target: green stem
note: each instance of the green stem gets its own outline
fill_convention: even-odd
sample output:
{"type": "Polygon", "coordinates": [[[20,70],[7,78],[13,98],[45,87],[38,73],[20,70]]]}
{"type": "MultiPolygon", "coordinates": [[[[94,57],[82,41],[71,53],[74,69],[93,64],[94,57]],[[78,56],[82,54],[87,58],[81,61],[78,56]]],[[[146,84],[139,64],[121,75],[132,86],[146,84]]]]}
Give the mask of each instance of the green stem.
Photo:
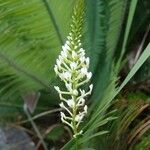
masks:
{"type": "Polygon", "coordinates": [[[73,96],[74,104],[75,102],[75,107],[73,109],[73,122],[72,120],[73,126],[73,130],[75,136],[77,133],[77,128],[75,118],[77,114],[76,100],[76,96],[73,96]]]}
{"type": "MultiPolygon", "coordinates": [[[[77,105],[77,97],[73,95],[72,97],[74,101],[74,105],[75,103],[73,110],[73,123],[72,121],[73,125],[73,129],[74,135],[77,135],[78,132],[77,129],[78,128],[76,123],[75,118],[77,114],[77,108],[78,110],[77,105]]],[[[78,150],[78,141],[76,136],[75,139],[75,149],[78,150]]],[[[75,90],[77,88],[75,82],[73,85],[73,89],[75,90]]]]}
{"type": "Polygon", "coordinates": [[[78,150],[78,141],[76,137],[75,142],[76,147],[75,145],[76,149],[77,150],[78,150]]]}
{"type": "MultiPolygon", "coordinates": [[[[77,135],[78,130],[77,132],[77,127],[76,123],[75,118],[77,114],[76,100],[76,97],[74,95],[75,108],[74,106],[73,113],[73,126],[74,130],[73,128],[74,132],[73,130],[75,136],[76,135],[77,135]]],[[[76,136],[75,139],[75,149],[78,150],[78,141],[76,136]]]]}

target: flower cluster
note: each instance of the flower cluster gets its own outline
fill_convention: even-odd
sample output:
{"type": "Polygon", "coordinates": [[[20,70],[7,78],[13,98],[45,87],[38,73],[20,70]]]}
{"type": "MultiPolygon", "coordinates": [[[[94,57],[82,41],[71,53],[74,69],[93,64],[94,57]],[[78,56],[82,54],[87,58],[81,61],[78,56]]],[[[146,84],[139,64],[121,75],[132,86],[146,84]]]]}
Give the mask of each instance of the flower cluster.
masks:
{"type": "Polygon", "coordinates": [[[92,73],[88,71],[90,61],[88,57],[85,57],[85,51],[81,46],[81,44],[80,39],[75,39],[72,33],[70,33],[64,46],[62,46],[62,50],[61,53],[56,61],[56,66],[55,64],[54,70],[57,76],[59,76],[61,80],[65,83],[66,90],[62,92],[58,86],[53,87],[58,91],[59,95],[59,96],[62,101],[59,106],[65,110],[66,110],[67,115],[63,112],[61,112],[61,118],[62,122],[66,124],[72,128],[74,132],[74,137],[78,136],[77,135],[82,133],[82,131],[78,131],[78,127],[79,125],[82,121],[84,117],[87,113],[87,105],[85,105],[85,100],[86,96],[90,95],[92,91],[93,86],[92,83],[89,87],[89,91],[87,92],[81,88],[85,83],[89,82],[92,76],[92,73]]]}

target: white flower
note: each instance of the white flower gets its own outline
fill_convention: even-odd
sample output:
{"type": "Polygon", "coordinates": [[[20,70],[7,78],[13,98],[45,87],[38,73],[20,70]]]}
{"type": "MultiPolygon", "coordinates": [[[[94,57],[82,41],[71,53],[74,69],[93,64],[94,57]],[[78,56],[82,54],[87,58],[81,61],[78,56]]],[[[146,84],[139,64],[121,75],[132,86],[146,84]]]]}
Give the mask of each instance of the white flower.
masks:
{"type": "Polygon", "coordinates": [[[65,60],[63,58],[60,54],[59,56],[59,61],[61,62],[65,60]]]}
{"type": "Polygon", "coordinates": [[[62,102],[59,104],[61,108],[64,108],[65,107],[63,102],[62,102]]]}
{"type": "Polygon", "coordinates": [[[63,51],[70,50],[69,44],[66,43],[63,47],[62,45],[62,49],[65,50],[63,51]]]}
{"type": "Polygon", "coordinates": [[[81,122],[84,116],[84,114],[79,112],[79,114],[75,116],[75,121],[79,123],[81,122]]]}
{"type": "Polygon", "coordinates": [[[86,67],[82,68],[81,69],[81,75],[80,73],[81,77],[83,77],[88,74],[87,69],[86,67]]]}
{"type": "Polygon", "coordinates": [[[72,40],[72,37],[71,36],[67,36],[68,41],[69,40],[72,40]]]}
{"type": "Polygon", "coordinates": [[[65,83],[65,87],[66,85],[67,90],[71,92],[72,90],[72,84],[70,83],[65,83]]]}
{"type": "MultiPolygon", "coordinates": [[[[80,43],[78,44],[79,48],[82,44],[80,43]]],[[[78,42],[80,42],[79,40],[78,42]]]]}
{"type": "Polygon", "coordinates": [[[70,108],[74,108],[75,107],[75,103],[73,99],[70,99],[66,101],[66,102],[70,108]]]}
{"type": "Polygon", "coordinates": [[[87,114],[87,110],[88,108],[86,104],[84,107],[84,113],[87,114]]]}
{"type": "MultiPolygon", "coordinates": [[[[69,109],[65,106],[63,102],[62,102],[59,104],[61,108],[65,109],[71,116],[73,115],[69,109]]],[[[67,102],[66,100],[65,102],[67,102]]]]}
{"type": "Polygon", "coordinates": [[[58,86],[54,86],[55,90],[59,93],[61,92],[59,87],[58,86]]]}
{"type": "Polygon", "coordinates": [[[77,63],[73,62],[70,64],[71,69],[74,70],[77,68],[77,63]]]}
{"type": "Polygon", "coordinates": [[[80,57],[84,57],[85,55],[85,50],[82,48],[81,47],[79,51],[80,53],[79,52],[80,57]]]}
{"type": "Polygon", "coordinates": [[[58,58],[56,61],[58,68],[62,67],[61,66],[61,62],[58,58]]]}
{"type": "Polygon", "coordinates": [[[87,68],[89,67],[90,60],[88,56],[85,60],[87,68]]]}
{"type": "Polygon", "coordinates": [[[78,101],[77,105],[80,106],[84,106],[85,102],[85,99],[84,98],[80,98],[78,101]]]}
{"type": "Polygon", "coordinates": [[[87,75],[87,80],[90,80],[92,76],[92,74],[93,73],[89,72],[85,75],[87,75]]]}
{"type": "Polygon", "coordinates": [[[65,80],[70,80],[71,78],[71,73],[67,71],[68,72],[64,72],[60,74],[61,79],[63,80],[67,79],[65,80]]]}
{"type": "Polygon", "coordinates": [[[76,59],[78,55],[77,54],[75,51],[72,51],[72,58],[76,59]]]}
{"type": "Polygon", "coordinates": [[[83,57],[80,57],[79,59],[81,63],[82,66],[84,66],[85,59],[84,55],[83,57]]]}
{"type": "Polygon", "coordinates": [[[82,48],[80,48],[79,51],[81,53],[86,51],[82,48]]]}
{"type": "Polygon", "coordinates": [[[66,115],[62,112],[60,112],[62,120],[65,119],[66,119],[66,115]]]}
{"type": "Polygon", "coordinates": [[[93,89],[93,85],[92,83],[89,87],[90,89],[89,93],[90,91],[90,95],[93,89]]]}
{"type": "Polygon", "coordinates": [[[67,40],[65,46],[68,45],[69,46],[70,45],[70,41],[67,40]]]}
{"type": "Polygon", "coordinates": [[[71,73],[69,72],[65,72],[64,75],[65,78],[67,79],[71,79],[71,73]]]}
{"type": "Polygon", "coordinates": [[[84,96],[85,94],[85,90],[82,90],[80,89],[81,96],[84,96]]]}
{"type": "Polygon", "coordinates": [[[67,58],[67,53],[64,49],[64,51],[61,51],[61,55],[63,58],[67,58]]]}
{"type": "Polygon", "coordinates": [[[60,73],[58,72],[58,68],[57,65],[55,65],[54,70],[56,74],[60,73]]]}

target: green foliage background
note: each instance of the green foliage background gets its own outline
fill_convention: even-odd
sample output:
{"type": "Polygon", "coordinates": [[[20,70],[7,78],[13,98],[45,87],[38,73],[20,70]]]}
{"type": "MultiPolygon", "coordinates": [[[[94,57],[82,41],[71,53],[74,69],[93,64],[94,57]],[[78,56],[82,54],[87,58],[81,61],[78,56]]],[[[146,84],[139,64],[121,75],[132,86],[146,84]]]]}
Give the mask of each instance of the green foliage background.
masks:
{"type": "MultiPolygon", "coordinates": [[[[16,113],[16,116],[22,113],[22,106],[23,104],[22,95],[32,92],[40,92],[41,94],[37,109],[41,111],[49,109],[49,107],[55,107],[58,103],[58,96],[52,87],[57,83],[61,84],[55,76],[53,69],[55,61],[63,45],[70,30],[71,17],[73,12],[73,8],[78,1],[72,0],[7,0],[0,0],[0,112],[2,120],[8,117],[12,118],[12,112],[16,113]]],[[[118,79],[119,72],[123,64],[124,56],[128,56],[125,53],[137,32],[141,28],[145,25],[149,16],[149,12],[142,12],[144,16],[140,23],[134,16],[138,15],[144,4],[144,2],[140,2],[136,0],[85,0],[85,21],[83,27],[83,39],[84,47],[88,55],[91,59],[91,64],[90,69],[93,73],[93,77],[91,81],[94,85],[93,95],[89,99],[91,104],[87,118],[82,126],[84,133],[80,139],[78,144],[87,150],[100,144],[102,145],[102,149],[106,149],[102,142],[96,142],[100,140],[99,136],[108,133],[108,129],[102,126],[111,121],[115,120],[117,115],[107,114],[107,110],[111,104],[113,99],[117,95],[133,76],[142,65],[150,56],[150,45],[146,43],[144,47],[146,48],[137,62],[122,84],[117,87],[116,82],[118,79]],[[136,24],[137,28],[132,29],[136,24]],[[93,140],[90,144],[89,140],[93,140]]],[[[73,149],[76,144],[74,140],[73,140],[62,148],[62,150],[73,149]]],[[[143,142],[147,141],[148,137],[144,137],[143,142]]],[[[147,73],[146,78],[149,78],[149,73],[147,73]]],[[[141,147],[142,142],[139,145],[141,147]]]]}

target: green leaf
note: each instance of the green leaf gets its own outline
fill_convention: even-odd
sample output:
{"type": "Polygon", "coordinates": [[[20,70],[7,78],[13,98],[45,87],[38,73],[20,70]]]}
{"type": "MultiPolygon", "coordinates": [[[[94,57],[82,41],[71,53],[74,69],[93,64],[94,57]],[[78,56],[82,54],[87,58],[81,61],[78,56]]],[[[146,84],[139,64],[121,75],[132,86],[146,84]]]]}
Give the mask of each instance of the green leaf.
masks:
{"type": "Polygon", "coordinates": [[[103,115],[107,112],[106,111],[110,105],[113,99],[112,98],[116,93],[116,86],[115,81],[116,83],[116,78],[114,74],[114,79],[112,76],[113,80],[112,81],[105,90],[104,96],[102,97],[101,101],[98,101],[94,103],[93,104],[90,109],[89,111],[90,117],[92,119],[88,120],[88,123],[86,123],[83,129],[86,130],[88,130],[85,132],[89,132],[87,131],[93,129],[94,129],[96,125],[100,123],[101,121],[103,122],[105,115],[103,115]]]}
{"type": "Polygon", "coordinates": [[[88,0],[87,3],[87,31],[88,31],[86,36],[88,40],[86,48],[88,51],[91,58],[91,68],[90,68],[93,73],[93,78],[92,82],[94,83],[94,89],[93,94],[91,98],[92,100],[97,101],[103,96],[105,89],[108,84],[110,80],[110,75],[112,71],[111,69],[114,56],[113,58],[118,41],[120,35],[121,27],[123,20],[123,16],[125,11],[126,1],[127,0],[107,0],[109,1],[101,0],[92,1],[94,0],[88,0]]]}
{"type": "Polygon", "coordinates": [[[100,136],[108,133],[108,131],[102,131],[98,132],[90,136],[82,138],[82,141],[81,139],[80,143],[84,143],[98,136],[100,136]]]}
{"type": "Polygon", "coordinates": [[[71,140],[60,149],[61,150],[74,150],[75,144],[75,139],[73,139],[71,140]]]}
{"type": "Polygon", "coordinates": [[[83,148],[80,150],[94,150],[96,149],[90,148],[83,148]]]}
{"type": "Polygon", "coordinates": [[[94,124],[92,125],[94,126],[89,127],[89,128],[85,133],[88,137],[88,134],[91,134],[89,133],[95,129],[97,129],[102,126],[107,124],[108,122],[118,118],[114,117],[109,117],[107,118],[100,120],[102,121],[98,120],[100,121],[94,124]]]}
{"type": "MultiPolygon", "coordinates": [[[[97,124],[101,122],[103,119],[105,115],[106,111],[110,105],[112,101],[123,88],[130,80],[135,74],[137,71],[147,59],[150,55],[150,44],[149,44],[142,54],[139,59],[135,65],[131,70],[127,76],[124,81],[117,90],[116,88],[115,90],[115,85],[113,81],[112,84],[109,85],[105,92],[107,93],[105,94],[102,100],[94,104],[94,105],[91,110],[92,112],[92,113],[89,118],[91,119],[85,124],[85,125],[83,129],[83,131],[84,129],[86,134],[86,132],[90,131],[89,135],[90,134],[94,134],[92,133],[96,131],[96,129],[95,128],[97,124]]],[[[82,138],[86,138],[88,136],[85,134],[87,136],[82,138]]],[[[114,81],[116,81],[115,79],[114,81]]]]}
{"type": "Polygon", "coordinates": [[[0,71],[0,95],[8,94],[17,93],[41,89],[46,88],[50,89],[49,85],[54,79],[54,73],[53,69],[56,58],[59,52],[65,36],[67,35],[69,28],[68,29],[69,24],[70,16],[72,10],[72,6],[73,0],[64,0],[63,3],[59,0],[55,1],[55,0],[49,1],[51,0],[4,0],[6,1],[0,0],[0,16],[1,20],[0,25],[0,71]]]}
{"type": "Polygon", "coordinates": [[[135,12],[138,0],[131,0],[129,11],[128,16],[126,27],[125,32],[124,38],[122,46],[121,53],[119,60],[119,64],[121,62],[124,54],[126,50],[127,43],[129,38],[129,35],[131,27],[133,20],[133,19],[135,12]]]}

